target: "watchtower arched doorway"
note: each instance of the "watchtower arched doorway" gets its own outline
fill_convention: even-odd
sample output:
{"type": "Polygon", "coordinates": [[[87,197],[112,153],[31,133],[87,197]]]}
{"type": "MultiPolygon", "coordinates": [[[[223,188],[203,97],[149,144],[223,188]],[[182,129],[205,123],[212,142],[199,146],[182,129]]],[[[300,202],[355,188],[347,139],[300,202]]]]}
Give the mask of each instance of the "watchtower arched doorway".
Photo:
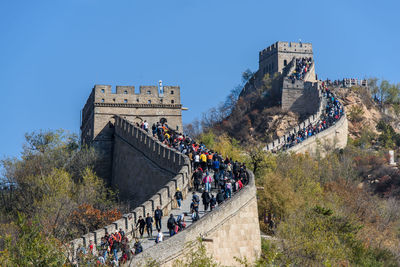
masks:
{"type": "Polygon", "coordinates": [[[144,120],[140,117],[138,116],[135,117],[129,120],[133,123],[133,124],[138,125],[140,126],[144,120]]]}
{"type": "Polygon", "coordinates": [[[167,123],[167,119],[165,118],[161,118],[160,121],[161,124],[163,124],[167,123]]]}

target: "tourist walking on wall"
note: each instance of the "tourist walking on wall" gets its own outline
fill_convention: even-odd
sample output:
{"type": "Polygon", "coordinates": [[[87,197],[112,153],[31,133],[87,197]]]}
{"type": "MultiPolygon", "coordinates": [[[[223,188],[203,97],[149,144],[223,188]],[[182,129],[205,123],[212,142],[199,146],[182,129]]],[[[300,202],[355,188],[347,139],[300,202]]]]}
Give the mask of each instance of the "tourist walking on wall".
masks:
{"type": "Polygon", "coordinates": [[[164,236],[161,230],[159,229],[158,228],[158,232],[155,242],[158,243],[163,241],[164,236]]]}
{"type": "Polygon", "coordinates": [[[231,198],[232,194],[232,185],[230,181],[228,180],[227,179],[225,186],[225,198],[231,198]]]}
{"type": "Polygon", "coordinates": [[[200,156],[199,154],[195,154],[194,159],[194,163],[193,168],[196,169],[199,167],[200,163],[200,156]]]}
{"type": "Polygon", "coordinates": [[[211,193],[210,204],[210,211],[212,211],[215,207],[217,203],[217,201],[214,195],[212,194],[211,193]]]}
{"type": "Polygon", "coordinates": [[[162,209],[161,211],[160,206],[157,206],[157,208],[154,213],[154,217],[156,225],[156,229],[159,230],[163,229],[162,228],[161,223],[161,221],[163,214],[162,209]]]}
{"type": "Polygon", "coordinates": [[[148,236],[148,237],[152,237],[152,229],[153,219],[148,212],[147,215],[145,222],[146,222],[146,229],[148,236]]]}
{"type": "Polygon", "coordinates": [[[203,176],[203,172],[202,172],[201,168],[198,168],[193,174],[193,182],[195,190],[196,191],[200,190],[199,189],[200,184],[203,176]]]}
{"type": "Polygon", "coordinates": [[[207,155],[207,169],[209,172],[212,168],[213,162],[212,158],[213,160],[213,154],[211,150],[207,155]]]}
{"type": "Polygon", "coordinates": [[[213,165],[214,175],[217,180],[220,177],[219,173],[220,163],[218,158],[217,156],[213,162],[213,165]]]}
{"type": "Polygon", "coordinates": [[[147,133],[149,130],[149,125],[147,121],[145,120],[143,124],[143,128],[147,133]]]}
{"type": "Polygon", "coordinates": [[[203,182],[205,186],[205,191],[208,191],[208,193],[211,189],[212,178],[207,171],[205,178],[204,176],[203,181],[203,182]]]}
{"type": "Polygon", "coordinates": [[[176,189],[175,198],[176,199],[178,206],[178,208],[181,209],[181,202],[183,198],[182,192],[181,192],[179,188],[176,189]]]}
{"type": "Polygon", "coordinates": [[[204,191],[202,194],[202,199],[204,207],[204,211],[207,211],[208,208],[210,203],[211,198],[210,195],[208,191],[204,191]]]}
{"type": "Polygon", "coordinates": [[[136,224],[136,229],[139,225],[139,228],[140,238],[143,238],[144,229],[146,224],[144,218],[143,220],[142,216],[139,216],[138,222],[136,224]]]}
{"type": "Polygon", "coordinates": [[[134,248],[134,254],[136,255],[142,252],[143,250],[143,248],[138,238],[135,239],[134,248]]]}
{"type": "Polygon", "coordinates": [[[192,216],[192,220],[193,222],[198,220],[200,218],[199,215],[199,202],[198,202],[194,199],[193,198],[191,205],[190,205],[192,216]]]}
{"type": "Polygon", "coordinates": [[[205,153],[201,153],[200,158],[200,163],[203,170],[203,171],[206,170],[207,166],[207,155],[206,157],[205,153]]]}
{"type": "Polygon", "coordinates": [[[175,234],[174,230],[176,223],[176,221],[173,214],[170,214],[170,217],[167,222],[167,226],[169,230],[170,236],[173,236],[175,234]]]}
{"type": "Polygon", "coordinates": [[[221,189],[218,193],[216,199],[219,206],[222,202],[223,202],[225,198],[224,197],[224,191],[221,189]]]}

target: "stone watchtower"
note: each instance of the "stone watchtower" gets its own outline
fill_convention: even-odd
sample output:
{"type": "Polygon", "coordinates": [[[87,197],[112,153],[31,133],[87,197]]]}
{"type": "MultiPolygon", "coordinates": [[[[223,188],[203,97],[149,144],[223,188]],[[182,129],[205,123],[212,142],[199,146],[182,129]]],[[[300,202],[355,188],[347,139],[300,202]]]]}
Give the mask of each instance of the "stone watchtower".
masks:
{"type": "MultiPolygon", "coordinates": [[[[284,68],[291,62],[293,58],[313,58],[313,52],[311,43],[306,43],[284,42],[279,41],[274,44],[266,48],[259,52],[259,70],[263,76],[268,73],[272,76],[275,72],[282,73],[284,68]]],[[[314,74],[315,77],[315,71],[314,74]]]]}
{"type": "Polygon", "coordinates": [[[182,118],[181,113],[182,107],[180,97],[180,86],[163,86],[161,80],[158,86],[140,86],[140,92],[136,95],[134,86],[116,86],[116,92],[112,92],[111,85],[95,85],[82,111],[81,118],[81,141],[83,145],[91,145],[100,153],[100,163],[97,171],[100,176],[106,179],[111,179],[112,171],[112,166],[114,123],[114,116],[119,115],[134,123],[140,123],[146,120],[151,128],[152,124],[162,120],[167,121],[170,128],[180,132],[182,131],[182,118]]]}
{"type": "Polygon", "coordinates": [[[314,113],[319,101],[318,83],[316,78],[312,44],[308,43],[284,42],[278,41],[259,52],[259,69],[244,87],[241,96],[244,96],[255,91],[259,88],[263,88],[263,80],[266,74],[272,77],[277,73],[281,75],[278,86],[272,88],[271,95],[276,97],[278,103],[284,110],[288,110],[296,112],[302,115],[310,114],[314,113]],[[302,80],[294,81],[288,78],[295,69],[296,65],[296,59],[302,59],[304,58],[311,59],[312,63],[307,73],[302,80]]]}

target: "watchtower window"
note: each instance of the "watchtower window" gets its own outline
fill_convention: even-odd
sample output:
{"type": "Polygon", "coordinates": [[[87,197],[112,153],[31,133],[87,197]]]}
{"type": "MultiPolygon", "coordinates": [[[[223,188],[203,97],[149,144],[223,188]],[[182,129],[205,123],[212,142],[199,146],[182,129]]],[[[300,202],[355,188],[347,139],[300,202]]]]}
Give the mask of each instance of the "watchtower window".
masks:
{"type": "Polygon", "coordinates": [[[151,91],[150,90],[146,92],[148,93],[146,94],[151,95],[151,91]]]}
{"type": "Polygon", "coordinates": [[[139,102],[139,98],[137,98],[136,101],[139,102]]]}
{"type": "Polygon", "coordinates": [[[151,104],[151,100],[148,100],[148,104],[151,104]]]}
{"type": "Polygon", "coordinates": [[[174,94],[174,90],[171,90],[170,94],[173,95],[174,94]]]}
{"type": "Polygon", "coordinates": [[[117,99],[113,98],[113,102],[117,101],[115,100],[117,99]]]}
{"type": "Polygon", "coordinates": [[[127,94],[127,91],[125,89],[124,94],[127,94]]]}
{"type": "Polygon", "coordinates": [[[106,91],[103,89],[101,89],[101,92],[104,93],[106,91]]]}
{"type": "Polygon", "coordinates": [[[287,66],[287,60],[284,60],[284,66],[287,66]]]}
{"type": "Polygon", "coordinates": [[[124,103],[127,103],[129,101],[126,99],[124,99],[124,103]]]}
{"type": "Polygon", "coordinates": [[[101,102],[104,103],[105,99],[101,99],[101,102]]]}
{"type": "Polygon", "coordinates": [[[171,100],[171,104],[174,104],[174,100],[171,100]]]}

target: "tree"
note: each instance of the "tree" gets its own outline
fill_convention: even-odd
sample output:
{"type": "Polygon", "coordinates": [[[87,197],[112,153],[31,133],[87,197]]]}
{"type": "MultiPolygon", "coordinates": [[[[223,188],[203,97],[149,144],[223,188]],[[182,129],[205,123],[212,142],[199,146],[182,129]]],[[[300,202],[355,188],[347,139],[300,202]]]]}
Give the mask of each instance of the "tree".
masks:
{"type": "MultiPolygon", "coordinates": [[[[9,222],[16,220],[18,212],[31,219],[36,217],[45,234],[50,235],[62,241],[68,240],[86,233],[84,228],[80,228],[70,220],[70,215],[82,205],[90,205],[104,213],[115,210],[115,193],[106,186],[104,182],[93,171],[97,156],[93,149],[85,147],[79,147],[76,136],[68,134],[61,130],[56,131],[41,131],[27,134],[21,159],[9,158],[1,161],[4,171],[3,181],[14,186],[6,190],[2,190],[3,202],[0,208],[0,214],[9,222]]],[[[100,227],[105,225],[108,221],[101,225],[100,227]]]]}
{"type": "Polygon", "coordinates": [[[242,74],[242,82],[243,86],[246,82],[247,83],[248,80],[253,77],[254,73],[254,71],[253,73],[250,69],[246,69],[242,74]]]}
{"type": "Polygon", "coordinates": [[[350,107],[348,114],[348,117],[351,122],[361,122],[363,119],[364,112],[361,106],[357,105],[353,105],[355,106],[350,107]]]}
{"type": "Polygon", "coordinates": [[[378,139],[381,143],[382,147],[389,148],[393,148],[400,145],[400,135],[394,131],[393,127],[390,124],[386,123],[382,120],[378,122],[377,127],[376,125],[377,130],[381,132],[378,138],[378,139]]]}
{"type": "Polygon", "coordinates": [[[9,234],[0,237],[0,238],[4,243],[4,247],[0,253],[0,265],[5,266],[61,266],[66,262],[66,258],[62,251],[61,244],[53,237],[44,235],[37,220],[28,221],[26,217],[20,214],[14,224],[11,224],[15,231],[13,235],[9,234]]]}
{"type": "Polygon", "coordinates": [[[192,138],[197,138],[200,134],[201,132],[200,123],[198,119],[196,119],[190,123],[184,125],[184,133],[192,138]]]}
{"type": "Polygon", "coordinates": [[[372,97],[375,99],[377,98],[377,96],[379,89],[378,82],[378,78],[374,77],[372,77],[368,79],[368,87],[372,97]]]}
{"type": "Polygon", "coordinates": [[[399,101],[399,93],[400,87],[399,89],[399,84],[390,84],[389,88],[387,90],[387,97],[386,102],[391,104],[398,103],[399,101]]]}
{"type": "Polygon", "coordinates": [[[94,231],[105,225],[107,225],[121,218],[122,217],[122,213],[116,209],[112,210],[102,211],[96,208],[89,204],[81,204],[72,214],[70,219],[74,225],[84,233],[87,233],[91,231],[94,231]]]}
{"type": "Polygon", "coordinates": [[[256,143],[258,144],[249,145],[246,147],[246,151],[248,156],[247,162],[252,169],[256,177],[260,177],[264,171],[267,171],[275,168],[276,167],[276,163],[273,156],[265,151],[264,150],[265,145],[261,143],[256,143]]]}
{"type": "Polygon", "coordinates": [[[390,83],[386,80],[382,80],[379,87],[378,92],[380,104],[381,108],[383,108],[383,104],[386,102],[388,95],[388,94],[390,87],[390,83]]]}

